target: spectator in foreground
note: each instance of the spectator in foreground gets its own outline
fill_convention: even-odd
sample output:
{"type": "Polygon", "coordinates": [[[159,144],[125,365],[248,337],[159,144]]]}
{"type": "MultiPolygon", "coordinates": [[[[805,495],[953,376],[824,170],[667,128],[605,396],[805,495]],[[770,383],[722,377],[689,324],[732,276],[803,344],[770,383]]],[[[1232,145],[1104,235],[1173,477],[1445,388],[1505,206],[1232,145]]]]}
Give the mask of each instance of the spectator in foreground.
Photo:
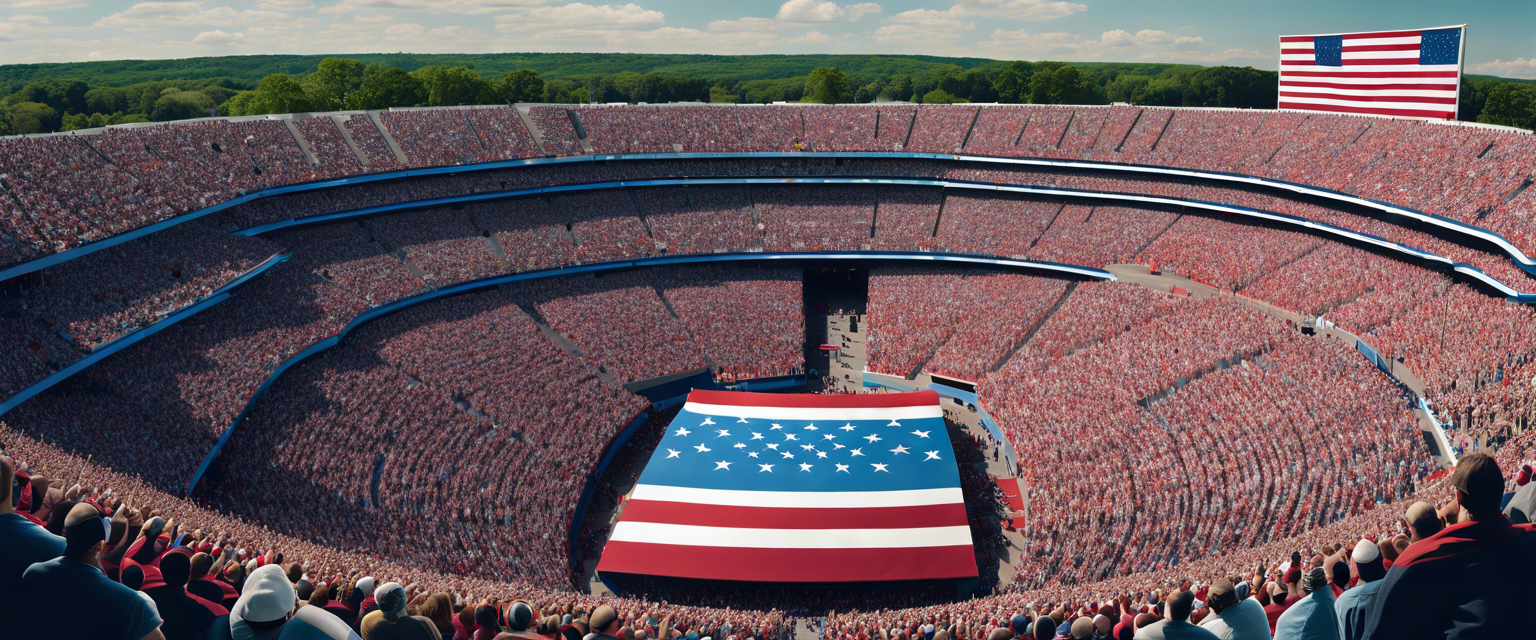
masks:
{"type": "Polygon", "coordinates": [[[529,628],[534,621],[534,613],[532,607],[527,603],[519,601],[513,603],[507,607],[505,615],[507,627],[504,632],[496,636],[496,640],[514,640],[518,639],[533,640],[543,640],[543,637],[529,628]]]}
{"type": "Polygon", "coordinates": [[[1206,602],[1212,613],[1199,625],[1222,640],[1270,640],[1271,636],[1267,619],[1262,606],[1253,598],[1239,599],[1237,590],[1230,580],[1224,578],[1214,581],[1209,590],[1206,602]]]}
{"type": "Polygon", "coordinates": [[[133,590],[106,577],[100,568],[100,556],[110,532],[110,523],[93,505],[82,503],[74,506],[66,519],[65,534],[66,545],[62,557],[34,564],[23,574],[19,609],[27,613],[10,620],[20,620],[25,630],[16,636],[24,638],[165,640],[160,630],[161,620],[150,600],[133,590]],[[89,615],[81,615],[80,603],[89,603],[89,615]]]}
{"type": "Polygon", "coordinates": [[[0,549],[5,549],[0,555],[0,620],[15,620],[28,612],[15,608],[23,573],[33,564],[59,557],[65,551],[65,540],[52,534],[14,511],[21,493],[15,489],[16,478],[14,462],[8,457],[0,456],[0,549]]]}
{"type": "Polygon", "coordinates": [[[1423,501],[1419,501],[1412,504],[1405,513],[1405,522],[1409,530],[1411,542],[1417,542],[1438,533],[1444,526],[1437,512],[1433,506],[1423,501]]]}
{"type": "Polygon", "coordinates": [[[1504,485],[1503,475],[1493,458],[1479,451],[1462,456],[1450,478],[1459,510],[1456,521],[1436,534],[1410,546],[1387,573],[1367,616],[1365,639],[1392,640],[1418,638],[1503,638],[1530,637],[1536,627],[1536,590],[1529,587],[1531,576],[1536,575],[1536,525],[1512,525],[1500,510],[1504,485]]]}
{"type": "Polygon", "coordinates": [[[1187,591],[1181,591],[1166,603],[1167,618],[1151,624],[1138,630],[1134,636],[1136,640],[1216,640],[1216,636],[1210,631],[1195,625],[1188,621],[1193,609],[1195,598],[1194,593],[1187,591]]]}
{"type": "Polygon", "coordinates": [[[1350,557],[1350,564],[1354,574],[1358,577],[1359,583],[1338,597],[1335,604],[1335,609],[1340,628],[1339,637],[1343,640],[1360,640],[1364,637],[1366,615],[1380,588],[1382,579],[1386,572],[1378,545],[1367,539],[1362,539],[1355,546],[1350,557]]]}
{"type": "Polygon", "coordinates": [[[358,637],[344,622],[318,607],[297,607],[297,593],[280,565],[270,564],[255,569],[247,577],[242,594],[228,616],[233,640],[348,640],[358,637]]]}
{"type": "Polygon", "coordinates": [[[374,596],[379,608],[365,616],[360,625],[360,630],[363,640],[441,640],[441,634],[431,620],[422,616],[408,614],[406,610],[407,598],[404,588],[397,583],[391,582],[378,587],[374,596]]]}
{"type": "Polygon", "coordinates": [[[1314,567],[1302,578],[1301,585],[1305,595],[1286,610],[1277,621],[1274,636],[1274,640],[1337,640],[1340,631],[1335,611],[1335,600],[1328,581],[1328,571],[1321,567],[1314,567]]]}

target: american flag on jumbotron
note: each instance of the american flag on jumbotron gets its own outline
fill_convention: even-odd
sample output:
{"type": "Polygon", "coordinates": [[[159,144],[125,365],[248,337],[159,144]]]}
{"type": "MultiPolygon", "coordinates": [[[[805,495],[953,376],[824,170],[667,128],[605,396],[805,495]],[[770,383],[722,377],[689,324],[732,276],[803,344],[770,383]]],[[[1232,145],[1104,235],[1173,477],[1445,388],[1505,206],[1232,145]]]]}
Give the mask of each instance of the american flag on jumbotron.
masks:
{"type": "Polygon", "coordinates": [[[1454,119],[1457,112],[1465,25],[1432,29],[1321,35],[1280,36],[1279,109],[1289,109],[1430,119],[1454,119]]]}
{"type": "Polygon", "coordinates": [[[605,545],[597,572],[759,582],[840,582],[967,578],[978,575],[956,463],[935,392],[830,396],[693,391],[652,454],[605,545]]]}

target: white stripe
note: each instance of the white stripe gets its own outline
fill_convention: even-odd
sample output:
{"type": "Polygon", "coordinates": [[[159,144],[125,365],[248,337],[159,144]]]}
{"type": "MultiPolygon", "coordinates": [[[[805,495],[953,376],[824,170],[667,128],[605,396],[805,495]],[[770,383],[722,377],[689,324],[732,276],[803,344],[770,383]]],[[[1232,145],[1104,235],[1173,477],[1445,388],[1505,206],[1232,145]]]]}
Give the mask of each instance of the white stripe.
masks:
{"type": "Polygon", "coordinates": [[[1314,62],[1315,60],[1314,54],[1310,53],[1304,54],[1281,54],[1281,61],[1295,61],[1314,62]]]}
{"type": "Polygon", "coordinates": [[[770,529],[714,527],[643,522],[621,521],[615,527],[608,541],[714,547],[804,549],[909,548],[972,545],[969,526],[958,526],[892,529],[770,529]]]}
{"type": "Polygon", "coordinates": [[[1393,84],[1413,84],[1442,86],[1444,91],[1456,91],[1457,85],[1454,78],[1330,78],[1303,77],[1291,76],[1281,80],[1282,89],[1295,83],[1324,82],[1354,85],[1360,89],[1371,89],[1380,90],[1378,86],[1393,84]]]}
{"type": "Polygon", "coordinates": [[[1362,38],[1345,38],[1343,41],[1343,47],[1374,45],[1419,44],[1421,44],[1422,36],[1398,36],[1396,37],[1362,38]]]}
{"type": "Polygon", "coordinates": [[[1309,51],[1314,49],[1314,45],[1310,40],[1305,42],[1286,42],[1281,44],[1282,51],[1289,49],[1305,49],[1309,51]]]}
{"type": "Polygon", "coordinates": [[[1296,62],[1282,62],[1281,69],[1282,74],[1286,69],[1295,70],[1318,71],[1357,72],[1446,71],[1457,71],[1459,67],[1455,64],[1443,65],[1419,65],[1415,64],[1401,65],[1364,65],[1342,66],[1321,66],[1296,62]]]}
{"type": "Polygon", "coordinates": [[[1291,93],[1302,93],[1347,96],[1387,96],[1407,98],[1420,97],[1454,98],[1457,94],[1456,89],[1438,90],[1371,89],[1363,86],[1355,89],[1343,89],[1288,86],[1282,82],[1281,91],[1291,93]]]}
{"type": "Polygon", "coordinates": [[[1358,101],[1322,98],[1316,97],[1282,97],[1280,101],[1290,104],[1306,104],[1329,105],[1376,109],[1411,109],[1441,112],[1450,112],[1454,110],[1454,105],[1413,102],[1388,102],[1358,101]]]}
{"type": "Polygon", "coordinates": [[[1346,60],[1355,59],[1389,59],[1412,58],[1418,57],[1419,52],[1410,50],[1382,51],[1346,51],[1342,51],[1341,58],[1346,60]]]}
{"type": "Polygon", "coordinates": [[[869,508],[915,506],[963,503],[963,495],[959,487],[887,491],[818,492],[752,491],[694,488],[647,484],[637,484],[631,496],[631,500],[641,500],[727,506],[778,508],[869,508]]]}
{"type": "Polygon", "coordinates": [[[688,402],[683,409],[696,414],[737,418],[756,418],[768,420],[842,421],[865,420],[910,420],[942,417],[942,409],[937,404],[893,407],[867,408],[776,407],[756,406],[722,405],[688,402]]]}

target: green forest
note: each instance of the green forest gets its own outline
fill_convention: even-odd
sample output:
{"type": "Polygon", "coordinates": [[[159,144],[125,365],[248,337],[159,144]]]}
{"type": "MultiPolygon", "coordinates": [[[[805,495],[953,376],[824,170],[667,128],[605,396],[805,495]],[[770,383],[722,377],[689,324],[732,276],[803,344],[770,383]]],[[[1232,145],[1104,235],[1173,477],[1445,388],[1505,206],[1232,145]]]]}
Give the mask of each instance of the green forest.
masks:
{"type": "MultiPolygon", "coordinates": [[[[1104,104],[1122,102],[1145,105],[1272,108],[1276,101],[1276,72],[1239,67],[1135,63],[1032,62],[922,56],[840,55],[783,55],[737,56],[628,54],[509,54],[469,55],[372,54],[348,56],[236,56],[144,61],[130,60],[0,66],[0,135],[50,132],[133,122],[178,120],[216,115],[246,115],[397,107],[526,102],[589,103],[663,103],[672,102],[763,103],[775,102],[864,103],[887,100],[932,103],[988,102],[1055,104],[1104,104]]],[[[1460,119],[1536,129],[1536,83],[1481,76],[1464,77],[1460,119]]]]}

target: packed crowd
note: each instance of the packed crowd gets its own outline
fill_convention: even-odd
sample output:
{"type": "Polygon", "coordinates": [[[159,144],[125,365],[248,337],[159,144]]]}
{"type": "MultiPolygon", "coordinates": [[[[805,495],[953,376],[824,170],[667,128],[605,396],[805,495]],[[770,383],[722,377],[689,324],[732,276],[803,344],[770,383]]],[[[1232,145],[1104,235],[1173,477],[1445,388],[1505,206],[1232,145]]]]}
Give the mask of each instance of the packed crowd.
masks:
{"type": "MultiPolygon", "coordinates": [[[[1531,135],[1417,122],[1259,111],[1186,111],[1131,107],[850,105],[834,107],[747,106],[531,107],[527,118],[540,128],[550,155],[579,155],[586,139],[595,152],[878,151],[907,151],[1102,160],[1237,172],[1340,190],[1441,215],[1499,232],[1527,252],[1536,253],[1536,236],[1529,231],[1526,159],[1536,147],[1531,135]]],[[[315,161],[308,160],[282,121],[264,118],[108,129],[106,133],[13,139],[0,150],[0,182],[9,196],[0,245],[7,263],[76,246],[267,187],[403,167],[369,114],[338,116],[359,153],[354,154],[328,116],[295,121],[315,161]]],[[[401,149],[405,167],[437,166],[545,155],[514,107],[383,111],[378,118],[401,149]]],[[[1495,255],[1473,263],[1487,271],[1505,258],[1495,255]]]]}
{"type": "Polygon", "coordinates": [[[1000,365],[1042,320],[1068,289],[1066,281],[1018,274],[914,269],[881,269],[870,272],[867,323],[868,370],[906,378],[920,370],[973,381],[1000,365]]]}

